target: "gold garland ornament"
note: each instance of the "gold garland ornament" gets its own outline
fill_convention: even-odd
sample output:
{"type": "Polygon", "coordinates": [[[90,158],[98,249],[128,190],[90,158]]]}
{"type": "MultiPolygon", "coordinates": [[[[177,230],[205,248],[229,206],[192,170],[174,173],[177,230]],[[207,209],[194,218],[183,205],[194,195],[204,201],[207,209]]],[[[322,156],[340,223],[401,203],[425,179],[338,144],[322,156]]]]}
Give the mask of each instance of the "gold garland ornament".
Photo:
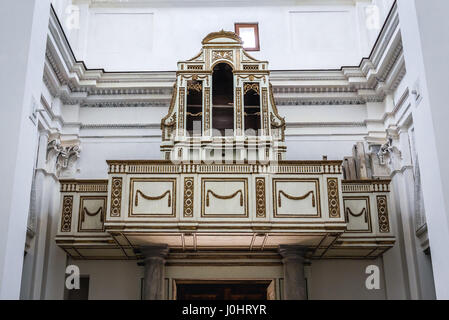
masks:
{"type": "Polygon", "coordinates": [[[365,214],[364,219],[366,224],[367,222],[366,208],[363,208],[361,212],[357,214],[354,214],[348,206],[346,209],[346,214],[349,214],[354,217],[359,217],[363,214],[365,214]]]}
{"type": "Polygon", "coordinates": [[[285,196],[288,199],[297,201],[299,200],[303,200],[310,196],[311,194],[312,198],[312,206],[315,207],[316,205],[315,200],[315,196],[313,191],[311,191],[302,196],[299,196],[297,197],[286,194],[284,191],[280,190],[278,196],[278,206],[280,207],[282,206],[281,199],[281,195],[285,196]]]}
{"type": "Polygon", "coordinates": [[[82,222],[86,221],[85,220],[85,215],[87,215],[91,217],[95,216],[101,212],[100,219],[101,222],[103,222],[103,207],[101,207],[95,212],[89,212],[86,207],[83,208],[84,214],[82,216],[82,222]]]}
{"type": "Polygon", "coordinates": [[[138,206],[138,195],[140,194],[144,199],[154,201],[163,199],[168,193],[168,207],[171,207],[171,191],[169,190],[162,194],[163,195],[153,197],[145,195],[142,191],[138,190],[137,190],[135,198],[135,206],[138,206]]]}
{"type": "Polygon", "coordinates": [[[232,194],[228,196],[225,196],[219,195],[210,190],[207,191],[206,200],[206,206],[209,207],[210,205],[210,194],[211,194],[216,198],[223,200],[228,200],[233,198],[240,194],[240,206],[243,207],[243,194],[242,190],[239,190],[232,194]]]}

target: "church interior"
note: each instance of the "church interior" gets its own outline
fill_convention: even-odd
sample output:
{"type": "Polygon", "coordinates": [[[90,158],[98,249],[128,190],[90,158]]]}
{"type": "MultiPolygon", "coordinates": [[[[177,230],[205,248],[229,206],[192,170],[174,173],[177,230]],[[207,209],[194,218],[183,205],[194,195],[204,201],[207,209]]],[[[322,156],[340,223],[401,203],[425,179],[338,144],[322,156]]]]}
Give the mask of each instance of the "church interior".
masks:
{"type": "Polygon", "coordinates": [[[2,42],[11,44],[1,49],[0,62],[8,79],[1,79],[6,101],[1,113],[4,150],[12,150],[2,160],[0,248],[0,299],[51,300],[418,300],[449,299],[449,261],[445,244],[449,239],[448,167],[444,142],[448,112],[444,107],[448,92],[441,87],[449,49],[446,43],[432,41],[436,28],[447,37],[448,20],[432,18],[449,4],[429,4],[422,0],[282,0],[278,1],[228,0],[33,0],[26,4],[0,3],[4,23],[18,28],[14,34],[1,31],[2,42]],[[74,289],[66,283],[72,269],[80,285],[74,289]],[[14,14],[30,17],[28,22],[18,21],[14,14]]]}

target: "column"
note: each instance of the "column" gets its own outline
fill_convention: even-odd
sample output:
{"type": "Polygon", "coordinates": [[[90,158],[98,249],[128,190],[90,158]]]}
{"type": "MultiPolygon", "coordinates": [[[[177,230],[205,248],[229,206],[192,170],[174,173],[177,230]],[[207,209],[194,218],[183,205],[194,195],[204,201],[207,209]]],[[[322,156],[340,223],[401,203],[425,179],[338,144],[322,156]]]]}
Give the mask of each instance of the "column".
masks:
{"type": "Polygon", "coordinates": [[[279,252],[283,259],[282,259],[284,267],[284,278],[283,282],[284,290],[284,300],[306,300],[306,285],[304,269],[304,256],[306,252],[306,247],[301,246],[289,245],[279,245],[279,252]]]}
{"type": "Polygon", "coordinates": [[[447,14],[449,7],[449,2],[445,0],[426,1],[422,0],[398,0],[398,9],[407,74],[404,80],[411,94],[410,101],[412,105],[413,119],[415,129],[416,147],[420,166],[422,186],[428,231],[436,293],[437,299],[449,299],[449,263],[447,247],[449,240],[449,150],[446,146],[449,129],[447,122],[449,115],[447,104],[449,100],[449,90],[447,90],[447,76],[449,72],[449,66],[447,59],[449,52],[449,43],[443,40],[449,38],[449,20],[447,14]]]}
{"type": "Polygon", "coordinates": [[[18,299],[20,294],[21,280],[32,179],[38,138],[35,115],[40,101],[47,35],[50,10],[50,0],[29,0],[27,1],[0,1],[0,65],[0,95],[2,99],[2,106],[0,110],[0,130],[2,155],[0,159],[0,176],[2,180],[0,187],[0,299],[18,299]]]}
{"type": "Polygon", "coordinates": [[[140,248],[141,253],[144,255],[144,300],[164,300],[164,278],[165,258],[169,250],[167,245],[156,245],[154,246],[145,246],[140,248]]]}

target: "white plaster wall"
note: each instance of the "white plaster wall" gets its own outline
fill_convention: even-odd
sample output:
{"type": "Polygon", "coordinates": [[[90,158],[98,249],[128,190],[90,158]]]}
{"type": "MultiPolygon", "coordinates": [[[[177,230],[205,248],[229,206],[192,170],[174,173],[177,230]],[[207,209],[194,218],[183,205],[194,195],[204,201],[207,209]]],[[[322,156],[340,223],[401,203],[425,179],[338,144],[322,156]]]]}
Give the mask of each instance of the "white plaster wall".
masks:
{"type": "Polygon", "coordinates": [[[108,261],[104,260],[98,261],[85,261],[76,260],[68,263],[76,265],[80,268],[80,276],[89,275],[89,300],[140,300],[141,296],[141,280],[143,277],[143,267],[137,266],[137,261],[108,261]]]}
{"type": "MultiPolygon", "coordinates": [[[[310,277],[308,281],[310,295],[309,299],[314,300],[328,299],[369,300],[386,299],[383,274],[382,259],[375,260],[316,260],[312,261],[310,277]],[[366,275],[365,270],[368,265],[376,265],[380,267],[381,283],[381,290],[366,290],[365,285],[366,275]]],[[[69,263],[79,266],[81,275],[89,275],[89,300],[104,299],[123,299],[140,300],[141,280],[143,273],[143,267],[138,267],[136,261],[76,261],[69,261],[69,263]]],[[[165,278],[172,280],[180,279],[205,280],[209,279],[220,280],[245,279],[249,280],[278,279],[283,279],[283,266],[263,267],[247,267],[243,266],[227,267],[212,266],[208,267],[168,266],[165,270],[165,278]]]]}
{"type": "Polygon", "coordinates": [[[311,278],[308,283],[310,287],[310,299],[317,300],[325,299],[356,300],[371,300],[386,299],[385,290],[382,259],[374,260],[316,260],[312,261],[311,270],[311,278]],[[365,281],[368,276],[365,272],[367,265],[375,265],[379,267],[381,279],[380,284],[380,290],[367,290],[365,286],[365,281]]]}
{"type": "Polygon", "coordinates": [[[0,176],[2,181],[0,187],[0,299],[18,299],[20,294],[21,280],[21,273],[23,265],[23,256],[30,199],[30,195],[33,167],[35,163],[37,140],[37,130],[35,125],[30,119],[33,103],[38,108],[42,83],[42,77],[49,12],[49,0],[34,1],[18,2],[0,1],[0,8],[0,43],[0,67],[2,71],[0,78],[0,94],[2,98],[2,104],[0,108],[0,133],[3,138],[0,143],[2,154],[0,158],[0,176]]]}
{"type": "Polygon", "coordinates": [[[202,1],[190,1],[188,7],[181,1],[132,1],[122,2],[114,1],[104,2],[100,5],[89,4],[84,1],[74,1],[78,8],[75,14],[79,15],[79,27],[73,28],[67,23],[73,16],[74,10],[67,10],[66,0],[53,0],[77,58],[85,61],[89,68],[104,68],[108,71],[141,70],[175,70],[177,61],[195,56],[199,49],[198,45],[208,33],[222,29],[234,31],[234,22],[259,22],[261,52],[251,52],[255,58],[270,61],[270,68],[274,70],[295,69],[320,69],[339,68],[343,65],[358,65],[362,57],[368,56],[393,0],[349,1],[279,1],[274,2],[246,1],[239,2],[213,1],[209,3],[202,1]],[[374,13],[368,9],[376,5],[374,13]]]}
{"type": "Polygon", "coordinates": [[[449,53],[449,42],[441,40],[448,38],[449,22],[445,14],[449,8],[449,2],[442,0],[429,1],[419,0],[412,1],[400,0],[398,6],[403,34],[404,54],[407,67],[407,85],[421,95],[421,99],[411,99],[415,129],[416,144],[419,157],[426,217],[428,226],[436,293],[437,299],[449,299],[449,275],[447,271],[449,267],[449,262],[446,245],[449,241],[449,188],[447,183],[449,176],[448,149],[440,146],[447,145],[448,128],[447,121],[449,114],[447,106],[449,92],[445,84],[449,68],[446,59],[449,53]]]}

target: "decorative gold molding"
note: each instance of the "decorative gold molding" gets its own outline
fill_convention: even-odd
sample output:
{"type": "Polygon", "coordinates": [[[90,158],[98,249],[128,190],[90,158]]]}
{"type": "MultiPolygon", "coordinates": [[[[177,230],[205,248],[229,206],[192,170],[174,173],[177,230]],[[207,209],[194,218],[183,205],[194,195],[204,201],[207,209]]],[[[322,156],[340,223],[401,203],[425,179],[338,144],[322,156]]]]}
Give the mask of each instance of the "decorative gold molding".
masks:
{"type": "Polygon", "coordinates": [[[166,141],[167,137],[166,136],[165,127],[169,127],[174,125],[176,122],[176,116],[173,117],[174,108],[177,94],[176,83],[173,86],[172,95],[170,104],[168,112],[166,116],[162,118],[161,123],[162,137],[162,141],[166,141]],[[166,124],[167,120],[171,117],[172,117],[172,121],[169,122],[171,123],[166,124]]]}
{"type": "Polygon", "coordinates": [[[168,160],[108,160],[109,170],[109,174],[144,174],[155,173],[159,174],[168,173],[189,173],[194,172],[204,174],[256,173],[291,174],[305,174],[310,175],[337,174],[341,174],[341,161],[284,161],[284,160],[266,164],[256,163],[229,164],[187,163],[175,164],[168,160]]]}
{"type": "Polygon", "coordinates": [[[202,90],[202,82],[190,81],[187,82],[187,87],[188,91],[187,94],[189,94],[189,91],[192,90],[199,92],[203,91],[202,90]]]}
{"type": "Polygon", "coordinates": [[[123,178],[119,177],[114,177],[112,178],[111,189],[111,207],[110,216],[113,217],[120,217],[121,213],[122,193],[122,184],[123,178]]]}
{"type": "MultiPolygon", "coordinates": [[[[213,32],[208,34],[202,41],[202,43],[203,45],[208,44],[211,40],[219,38],[228,38],[236,41],[237,43],[242,44],[243,44],[243,42],[241,38],[234,32],[221,30],[222,31],[217,32],[213,32]]],[[[215,44],[217,43],[212,43],[215,44]]]]}
{"type": "Polygon", "coordinates": [[[61,218],[61,232],[71,232],[72,217],[73,203],[73,196],[69,195],[70,196],[64,196],[63,198],[63,202],[61,218]]]}
{"type": "Polygon", "coordinates": [[[197,64],[193,64],[195,65],[187,65],[187,70],[203,70],[203,65],[197,64]]]}
{"type": "Polygon", "coordinates": [[[232,62],[233,60],[233,50],[213,50],[212,53],[212,63],[213,63],[218,60],[227,60],[232,62]]]}
{"type": "Polygon", "coordinates": [[[259,65],[257,64],[244,64],[243,66],[243,70],[248,71],[255,71],[259,70],[259,65]]]}
{"type": "Polygon", "coordinates": [[[235,89],[236,95],[236,128],[237,134],[238,136],[242,135],[242,90],[240,87],[236,87],[235,89]]]}
{"type": "Polygon", "coordinates": [[[339,196],[338,183],[338,179],[336,178],[327,178],[328,203],[329,209],[329,217],[332,218],[340,218],[340,205],[339,196]]]}
{"type": "Polygon", "coordinates": [[[210,205],[210,198],[209,194],[211,194],[216,198],[223,200],[228,200],[233,198],[240,194],[240,206],[243,207],[243,194],[242,190],[239,190],[232,194],[227,196],[219,195],[215,193],[211,190],[209,189],[206,194],[206,206],[209,207],[210,205]]]}
{"type": "Polygon", "coordinates": [[[259,83],[254,83],[246,82],[243,87],[244,89],[244,93],[245,95],[248,91],[252,90],[259,95],[260,95],[259,83]]]}
{"type": "Polygon", "coordinates": [[[262,117],[263,129],[264,135],[268,136],[269,134],[269,124],[268,105],[268,95],[267,88],[262,88],[262,117]]]}
{"type": "Polygon", "coordinates": [[[176,186],[177,178],[130,178],[129,198],[129,202],[128,217],[163,217],[172,218],[176,217],[176,186]],[[135,201],[133,203],[133,199],[135,200],[139,192],[141,196],[145,196],[149,200],[159,200],[164,198],[168,193],[169,197],[169,203],[168,207],[172,209],[170,214],[156,213],[134,213],[134,206],[137,206],[135,201]],[[134,191],[135,182],[166,182],[171,183],[171,190],[166,191],[165,193],[160,196],[154,197],[150,197],[143,194],[140,190],[134,191]]]}
{"type": "Polygon", "coordinates": [[[391,192],[389,187],[391,180],[342,180],[342,189],[343,193],[378,193],[383,192],[381,193],[391,192]]]}
{"type": "Polygon", "coordinates": [[[390,231],[388,212],[388,210],[387,197],[383,195],[376,196],[377,202],[378,217],[379,231],[381,233],[389,233],[390,231]]]}
{"type": "MultiPolygon", "coordinates": [[[[319,179],[315,178],[308,179],[296,178],[272,178],[272,192],[273,202],[274,218],[321,218],[321,205],[319,183],[319,179]],[[290,213],[278,214],[278,197],[277,190],[278,192],[277,184],[280,182],[285,182],[290,183],[294,182],[298,183],[311,182],[315,184],[315,190],[314,190],[317,213],[313,215],[311,214],[302,214],[290,213]]],[[[283,191],[284,197],[286,195],[283,191]]],[[[309,194],[306,195],[309,196],[309,194]]]]}
{"type": "Polygon", "coordinates": [[[184,217],[193,217],[194,213],[193,208],[194,210],[194,178],[192,177],[185,177],[184,180],[184,204],[183,213],[184,217]]]}
{"type": "Polygon", "coordinates": [[[80,198],[79,213],[80,217],[78,223],[78,232],[104,232],[105,228],[104,227],[104,222],[105,218],[106,208],[107,196],[81,196],[80,198]],[[85,215],[92,217],[96,216],[100,213],[100,222],[102,223],[102,227],[99,229],[83,229],[82,225],[85,220],[85,215]],[[87,200],[98,200],[102,201],[102,204],[96,212],[89,212],[86,207],[84,202],[87,200]]]}
{"type": "Polygon", "coordinates": [[[163,199],[168,193],[168,207],[171,207],[171,191],[169,190],[159,196],[148,196],[144,194],[141,190],[137,190],[136,192],[135,199],[135,206],[137,206],[139,205],[138,196],[140,194],[142,198],[152,201],[160,200],[163,199]]]}
{"type": "Polygon", "coordinates": [[[61,187],[60,192],[93,193],[106,193],[108,190],[108,180],[59,180],[61,187]]]}
{"type": "MultiPolygon", "coordinates": [[[[229,178],[221,177],[219,178],[201,178],[201,217],[230,218],[248,218],[248,178],[229,178]],[[209,192],[206,192],[206,182],[244,182],[244,191],[240,190],[230,196],[224,196],[230,199],[236,196],[240,192],[242,191],[241,198],[243,194],[243,200],[242,197],[240,203],[243,204],[244,210],[244,214],[225,214],[215,213],[207,214],[205,213],[206,205],[206,199],[209,195],[209,192]]],[[[222,196],[214,194],[214,196],[220,199],[222,196]]],[[[210,189],[207,191],[211,191],[210,189]]]]}
{"type": "Polygon", "coordinates": [[[315,207],[316,207],[316,203],[315,198],[314,191],[310,191],[304,195],[302,196],[295,197],[295,196],[288,195],[288,194],[281,190],[279,190],[278,195],[278,205],[279,209],[282,205],[281,200],[281,195],[285,196],[287,199],[296,201],[303,200],[310,196],[311,194],[312,206],[315,207]]]}
{"type": "Polygon", "coordinates": [[[265,218],[266,216],[266,197],[265,182],[265,178],[263,177],[259,177],[261,178],[256,178],[256,217],[261,218],[265,218]]]}

